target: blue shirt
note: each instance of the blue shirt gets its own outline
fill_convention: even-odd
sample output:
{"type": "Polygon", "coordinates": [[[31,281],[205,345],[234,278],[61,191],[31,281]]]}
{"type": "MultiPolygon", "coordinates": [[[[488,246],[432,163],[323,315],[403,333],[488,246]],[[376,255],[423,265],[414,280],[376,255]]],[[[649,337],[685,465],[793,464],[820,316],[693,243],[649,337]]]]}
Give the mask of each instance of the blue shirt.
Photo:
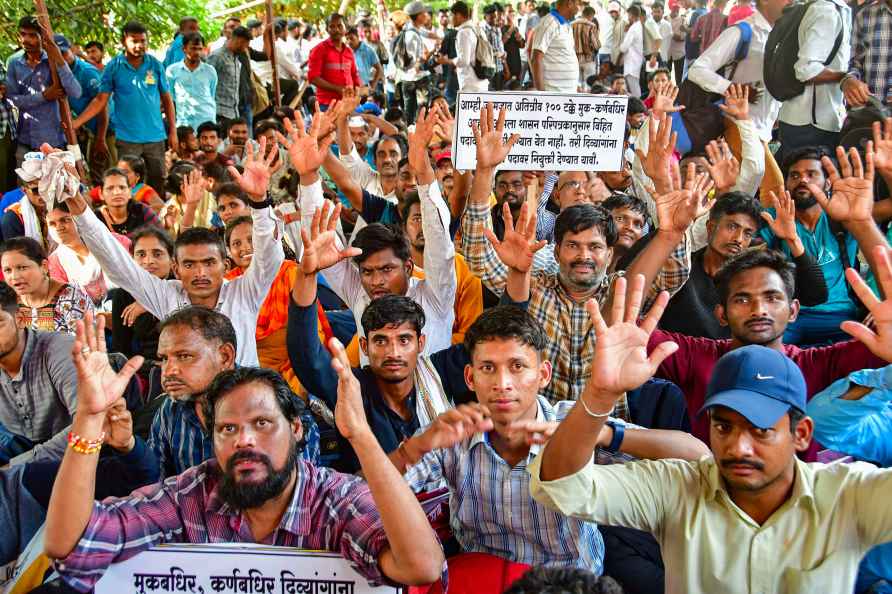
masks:
{"type": "MultiPolygon", "coordinates": [[[[835,382],[812,398],[806,409],[807,415],[814,420],[814,439],[829,448],[886,467],[892,465],[892,365],[879,369],[866,369],[855,372],[835,382]],[[859,400],[845,400],[841,398],[849,389],[852,384],[872,389],[859,400]]],[[[867,591],[876,581],[885,580],[892,583],[892,542],[872,548],[861,563],[855,590],[859,594],[867,591]]],[[[892,594],[892,586],[886,584],[871,590],[872,594],[892,594]]]]}
{"type": "Polygon", "coordinates": [[[206,122],[216,122],[216,92],[218,76],[216,70],[206,62],[200,62],[196,70],[190,70],[183,60],[169,66],[166,71],[171,93],[175,104],[177,126],[191,126],[196,132],[200,125],[206,122]]]}
{"type": "MultiPolygon", "coordinates": [[[[828,291],[828,300],[819,306],[801,308],[803,312],[846,312],[854,315],[856,307],[850,297],[844,272],[845,268],[854,265],[858,249],[857,242],[851,234],[846,231],[845,240],[850,261],[844,265],[842,261],[838,242],[831,229],[829,217],[823,211],[813,232],[796,220],[797,231],[807,253],[814,257],[824,276],[828,291]]],[[[768,226],[763,226],[759,233],[770,248],[781,251],[792,261],[792,254],[786,242],[777,238],[768,226]]],[[[766,209],[772,216],[776,216],[774,209],[766,209]]]]}
{"type": "MultiPolygon", "coordinates": [[[[148,440],[148,444],[158,460],[162,479],[179,474],[190,468],[214,457],[213,438],[205,432],[192,402],[181,402],[167,396],[161,395],[166,400],[154,416],[148,440]]],[[[319,431],[308,409],[301,419],[306,443],[299,457],[316,465],[319,457],[319,431]]]]}
{"type": "MultiPolygon", "coordinates": [[[[75,58],[75,63],[70,67],[75,78],[81,86],[82,92],[80,97],[76,99],[69,98],[69,105],[75,117],[84,111],[94,98],[98,95],[101,82],[101,73],[96,67],[79,58],[75,58]]],[[[91,119],[85,126],[95,134],[98,126],[98,116],[91,119]]]]}
{"type": "Polygon", "coordinates": [[[162,63],[149,54],[145,55],[138,69],[134,69],[127,60],[124,54],[119,54],[108,63],[103,71],[99,93],[111,93],[115,99],[115,111],[113,115],[113,122],[117,139],[128,143],[152,143],[166,140],[167,134],[161,114],[161,95],[170,91],[162,63]]]}
{"type": "Polygon", "coordinates": [[[166,52],[163,64],[165,68],[171,65],[184,60],[185,56],[183,48],[183,34],[177,34],[166,52]]]}
{"type": "MultiPolygon", "coordinates": [[[[33,69],[27,62],[27,56],[23,54],[10,60],[7,76],[7,96],[20,111],[17,126],[17,138],[19,143],[37,150],[44,142],[56,147],[63,147],[66,143],[64,134],[62,130],[58,102],[45,99],[42,93],[53,84],[47,53],[43,51],[41,60],[33,69]]],[[[80,98],[82,91],[69,66],[65,64],[57,69],[60,81],[69,100],[80,98]]]]}
{"type": "Polygon", "coordinates": [[[379,63],[379,59],[377,53],[366,43],[361,41],[359,47],[353,50],[355,61],[360,78],[365,85],[369,84],[372,78],[372,69],[374,65],[379,63]]]}

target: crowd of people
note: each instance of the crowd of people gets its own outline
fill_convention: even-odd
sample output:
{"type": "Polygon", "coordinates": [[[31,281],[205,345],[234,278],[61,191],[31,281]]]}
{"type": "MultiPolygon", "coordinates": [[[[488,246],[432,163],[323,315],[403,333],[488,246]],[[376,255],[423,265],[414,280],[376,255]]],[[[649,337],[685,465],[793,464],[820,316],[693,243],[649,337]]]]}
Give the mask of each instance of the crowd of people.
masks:
{"type": "Polygon", "coordinates": [[[152,38],[140,22],[121,23],[119,48],[51,32],[46,22],[25,15],[17,22],[19,45],[0,69],[0,439],[0,563],[22,592],[90,592],[109,567],[162,543],[257,543],[339,553],[370,583],[412,586],[412,592],[892,593],[892,470],[892,110],[892,0],[696,0],[469,4],[459,0],[439,12],[415,0],[400,10],[330,14],[323,23],[230,18],[203,32],[196,17],[182,17],[173,41],[152,38]],[[476,169],[455,169],[458,94],[488,92],[620,95],[627,106],[618,171],[519,171],[506,160],[519,136],[506,133],[506,113],[487,103],[472,118],[476,169]]]}

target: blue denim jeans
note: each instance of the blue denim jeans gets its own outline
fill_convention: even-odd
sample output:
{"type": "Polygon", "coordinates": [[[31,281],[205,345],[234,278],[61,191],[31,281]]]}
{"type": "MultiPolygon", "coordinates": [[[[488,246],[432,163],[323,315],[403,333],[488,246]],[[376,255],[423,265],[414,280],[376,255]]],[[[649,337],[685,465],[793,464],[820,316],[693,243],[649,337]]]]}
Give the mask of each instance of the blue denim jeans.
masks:
{"type": "Polygon", "coordinates": [[[0,466],[5,466],[13,458],[32,449],[35,444],[25,437],[17,435],[9,431],[0,423],[0,466]]]}

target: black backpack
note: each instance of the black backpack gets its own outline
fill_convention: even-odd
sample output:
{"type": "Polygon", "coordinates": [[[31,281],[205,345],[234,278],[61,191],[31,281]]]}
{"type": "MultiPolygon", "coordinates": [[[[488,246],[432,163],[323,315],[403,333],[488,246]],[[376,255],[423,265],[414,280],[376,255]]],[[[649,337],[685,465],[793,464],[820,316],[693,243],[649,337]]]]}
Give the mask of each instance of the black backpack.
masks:
{"type": "MultiPolygon", "coordinates": [[[[805,89],[805,85],[796,78],[794,67],[799,57],[799,29],[806,11],[816,2],[822,0],[810,0],[802,3],[793,3],[785,8],[782,15],[775,23],[769,35],[765,46],[763,76],[766,89],[777,101],[785,101],[801,95],[805,89]]],[[[824,65],[829,65],[836,56],[843,40],[843,31],[841,30],[824,65]]],[[[834,7],[841,13],[840,8],[834,3],[834,7]]]]}

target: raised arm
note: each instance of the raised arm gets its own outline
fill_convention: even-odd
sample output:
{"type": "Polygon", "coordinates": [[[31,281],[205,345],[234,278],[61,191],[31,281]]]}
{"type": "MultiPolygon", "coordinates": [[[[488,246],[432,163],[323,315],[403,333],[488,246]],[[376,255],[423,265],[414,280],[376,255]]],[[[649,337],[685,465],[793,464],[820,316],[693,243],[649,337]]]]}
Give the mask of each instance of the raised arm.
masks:
{"type": "Polygon", "coordinates": [[[506,293],[514,303],[527,302],[530,297],[531,274],[535,253],[547,245],[545,240],[536,240],[536,229],[537,221],[536,214],[529,203],[525,202],[521,207],[518,220],[515,226],[508,203],[503,204],[503,216],[505,223],[505,231],[503,239],[499,240],[490,228],[484,228],[484,234],[501,261],[508,269],[506,280],[506,293]]]}

